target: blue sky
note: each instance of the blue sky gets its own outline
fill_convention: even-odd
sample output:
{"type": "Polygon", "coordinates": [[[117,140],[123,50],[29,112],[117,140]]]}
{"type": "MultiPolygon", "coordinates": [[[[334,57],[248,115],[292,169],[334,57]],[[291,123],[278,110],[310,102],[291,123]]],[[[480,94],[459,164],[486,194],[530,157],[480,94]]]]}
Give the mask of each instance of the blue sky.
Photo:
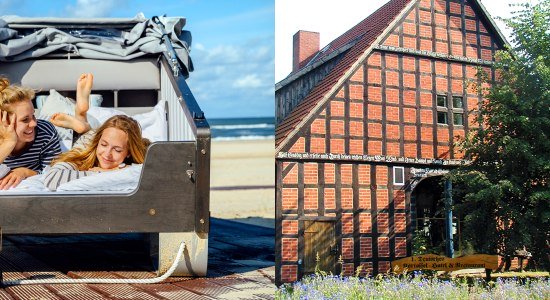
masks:
{"type": "Polygon", "coordinates": [[[15,15],[31,17],[132,17],[142,11],[148,19],[154,15],[181,16],[188,20],[185,29],[191,31],[193,38],[191,53],[195,70],[190,76],[188,82],[207,118],[248,117],[274,116],[274,0],[163,0],[159,1],[143,0],[58,0],[54,1],[34,0],[0,0],[0,15],[15,15]]]}

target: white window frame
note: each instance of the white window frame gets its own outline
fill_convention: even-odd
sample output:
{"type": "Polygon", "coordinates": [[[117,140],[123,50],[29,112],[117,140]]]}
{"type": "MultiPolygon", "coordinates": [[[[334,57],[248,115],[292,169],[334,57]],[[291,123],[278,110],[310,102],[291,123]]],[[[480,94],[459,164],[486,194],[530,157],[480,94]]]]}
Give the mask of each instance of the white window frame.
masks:
{"type": "Polygon", "coordinates": [[[394,166],[393,169],[393,185],[404,185],[405,183],[405,172],[404,167],[394,166]],[[402,181],[401,183],[397,182],[396,181],[396,169],[401,169],[402,179],[401,177],[402,181]]]}

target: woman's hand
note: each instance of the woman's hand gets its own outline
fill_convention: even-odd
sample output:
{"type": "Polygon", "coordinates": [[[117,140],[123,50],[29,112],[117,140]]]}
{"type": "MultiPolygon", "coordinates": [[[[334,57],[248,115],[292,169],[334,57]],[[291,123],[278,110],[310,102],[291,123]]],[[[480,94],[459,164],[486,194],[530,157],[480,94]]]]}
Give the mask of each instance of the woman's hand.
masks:
{"type": "Polygon", "coordinates": [[[1,120],[0,125],[0,146],[7,151],[11,152],[15,146],[17,142],[17,135],[14,127],[15,125],[16,115],[13,113],[11,114],[4,110],[0,110],[0,116],[1,120]]]}
{"type": "Polygon", "coordinates": [[[26,178],[37,174],[38,173],[34,171],[27,168],[22,167],[11,170],[3,179],[0,180],[0,190],[8,190],[8,189],[16,187],[22,180],[26,178]]]}

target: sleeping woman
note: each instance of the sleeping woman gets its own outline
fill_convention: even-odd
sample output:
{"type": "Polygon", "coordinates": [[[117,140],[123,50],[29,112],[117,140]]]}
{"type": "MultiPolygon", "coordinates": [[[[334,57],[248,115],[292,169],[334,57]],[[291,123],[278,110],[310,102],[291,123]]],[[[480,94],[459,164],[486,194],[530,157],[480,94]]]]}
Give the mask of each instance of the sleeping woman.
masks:
{"type": "Polygon", "coordinates": [[[53,160],[51,168],[47,171],[44,180],[45,187],[53,191],[57,190],[60,184],[92,174],[123,169],[131,164],[142,164],[145,159],[146,150],[150,143],[148,139],[142,138],[141,129],[137,121],[125,115],[118,115],[112,117],[96,130],[92,130],[87,122],[86,113],[89,107],[88,98],[93,79],[92,74],[85,74],[80,77],[87,84],[83,97],[77,97],[77,104],[75,108],[75,117],[64,114],[54,114],[50,120],[56,125],[74,130],[82,135],[70,151],[63,153],[57,158],[53,160]]]}

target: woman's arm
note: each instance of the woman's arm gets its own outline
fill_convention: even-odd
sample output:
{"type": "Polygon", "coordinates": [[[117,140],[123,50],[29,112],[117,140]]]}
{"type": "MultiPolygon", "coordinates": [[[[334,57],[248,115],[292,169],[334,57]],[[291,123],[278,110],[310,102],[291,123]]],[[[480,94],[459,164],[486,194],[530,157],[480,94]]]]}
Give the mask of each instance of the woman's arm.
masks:
{"type": "Polygon", "coordinates": [[[44,121],[44,125],[40,127],[44,129],[42,134],[49,135],[49,139],[43,146],[40,152],[40,160],[42,165],[42,169],[43,169],[50,165],[51,161],[57,156],[62,153],[61,152],[60,139],[58,134],[54,127],[51,123],[44,121]]]}
{"type": "Polygon", "coordinates": [[[56,191],[59,186],[64,183],[83,177],[93,174],[95,174],[98,172],[88,171],[79,171],[73,164],[65,162],[61,162],[54,165],[46,172],[44,180],[44,186],[52,191],[56,191]]]}
{"type": "Polygon", "coordinates": [[[14,128],[15,120],[15,114],[10,114],[6,111],[0,110],[0,163],[3,163],[5,159],[9,156],[15,147],[17,140],[17,135],[14,128]]]}
{"type": "Polygon", "coordinates": [[[0,163],[3,163],[6,158],[10,155],[13,150],[13,149],[15,146],[15,144],[12,145],[8,143],[4,143],[4,142],[0,137],[0,163]]]}

